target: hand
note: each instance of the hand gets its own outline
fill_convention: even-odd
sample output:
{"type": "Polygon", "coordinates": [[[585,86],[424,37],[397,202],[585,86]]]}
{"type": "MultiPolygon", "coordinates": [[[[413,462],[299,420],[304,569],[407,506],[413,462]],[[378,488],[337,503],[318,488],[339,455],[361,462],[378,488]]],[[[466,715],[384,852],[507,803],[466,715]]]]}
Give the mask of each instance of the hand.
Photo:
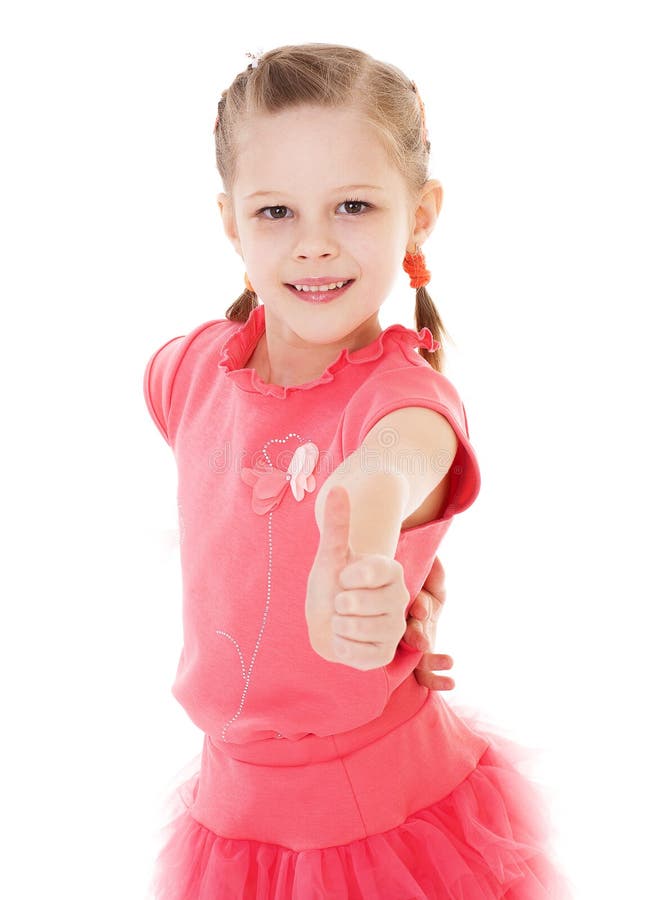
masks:
{"type": "Polygon", "coordinates": [[[418,683],[432,690],[452,690],[456,683],[451,677],[436,675],[433,670],[443,671],[452,668],[453,660],[448,654],[434,654],[429,652],[435,643],[437,620],[444,607],[446,597],[444,568],[436,555],[431,569],[422,588],[408,611],[407,627],[403,639],[410,646],[417,650],[425,651],[413,672],[418,683]]]}
{"type": "Polygon", "coordinates": [[[349,544],[350,510],[349,492],[341,485],[332,487],[325,499],[323,528],[317,553],[307,582],[306,613],[310,642],[314,650],[326,660],[341,663],[363,671],[381,667],[391,662],[406,627],[405,610],[410,598],[405,582],[401,564],[392,558],[379,554],[358,554],[353,552],[349,544]]]}

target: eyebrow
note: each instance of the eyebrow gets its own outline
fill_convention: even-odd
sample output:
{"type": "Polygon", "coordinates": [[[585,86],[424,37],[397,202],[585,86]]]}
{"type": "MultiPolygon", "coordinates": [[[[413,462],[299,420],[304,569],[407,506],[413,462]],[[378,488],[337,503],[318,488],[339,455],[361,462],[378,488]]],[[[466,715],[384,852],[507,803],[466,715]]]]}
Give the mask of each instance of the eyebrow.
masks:
{"type": "MultiPolygon", "coordinates": [[[[345,185],[333,189],[333,193],[339,192],[365,189],[370,190],[383,190],[383,187],[372,185],[345,185]]],[[[258,191],[244,197],[244,199],[250,199],[261,196],[268,196],[282,194],[282,191],[258,191]]]]}

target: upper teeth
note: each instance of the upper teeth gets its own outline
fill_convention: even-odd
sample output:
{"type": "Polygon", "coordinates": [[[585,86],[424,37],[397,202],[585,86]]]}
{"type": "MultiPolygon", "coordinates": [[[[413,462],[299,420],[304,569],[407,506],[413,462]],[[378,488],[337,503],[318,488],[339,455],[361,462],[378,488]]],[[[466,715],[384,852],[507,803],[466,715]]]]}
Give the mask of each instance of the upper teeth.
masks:
{"type": "Polygon", "coordinates": [[[341,287],[347,282],[345,281],[324,285],[317,286],[299,285],[293,285],[297,290],[310,291],[326,291],[341,287]]]}

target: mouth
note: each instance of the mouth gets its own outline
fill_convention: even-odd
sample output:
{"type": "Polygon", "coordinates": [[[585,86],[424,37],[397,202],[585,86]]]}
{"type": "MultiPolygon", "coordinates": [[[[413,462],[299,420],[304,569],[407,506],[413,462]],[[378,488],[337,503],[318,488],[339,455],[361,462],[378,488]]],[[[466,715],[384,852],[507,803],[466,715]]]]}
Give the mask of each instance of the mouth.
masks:
{"type": "Polygon", "coordinates": [[[296,296],[302,300],[313,303],[327,303],[343,295],[354,281],[354,279],[349,279],[339,288],[320,290],[300,290],[291,284],[284,285],[296,296]]]}

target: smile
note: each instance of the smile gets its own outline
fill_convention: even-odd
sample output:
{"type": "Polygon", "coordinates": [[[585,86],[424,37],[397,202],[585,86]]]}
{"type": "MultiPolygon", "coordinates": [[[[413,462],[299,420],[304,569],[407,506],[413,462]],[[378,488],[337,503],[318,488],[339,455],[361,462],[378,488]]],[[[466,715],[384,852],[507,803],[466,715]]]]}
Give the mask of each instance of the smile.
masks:
{"type": "Polygon", "coordinates": [[[329,285],[320,286],[317,290],[313,287],[307,289],[303,286],[296,287],[290,284],[286,285],[294,294],[299,296],[303,300],[314,303],[327,303],[345,293],[353,282],[353,279],[345,282],[339,282],[333,283],[341,286],[332,287],[329,285]]]}

